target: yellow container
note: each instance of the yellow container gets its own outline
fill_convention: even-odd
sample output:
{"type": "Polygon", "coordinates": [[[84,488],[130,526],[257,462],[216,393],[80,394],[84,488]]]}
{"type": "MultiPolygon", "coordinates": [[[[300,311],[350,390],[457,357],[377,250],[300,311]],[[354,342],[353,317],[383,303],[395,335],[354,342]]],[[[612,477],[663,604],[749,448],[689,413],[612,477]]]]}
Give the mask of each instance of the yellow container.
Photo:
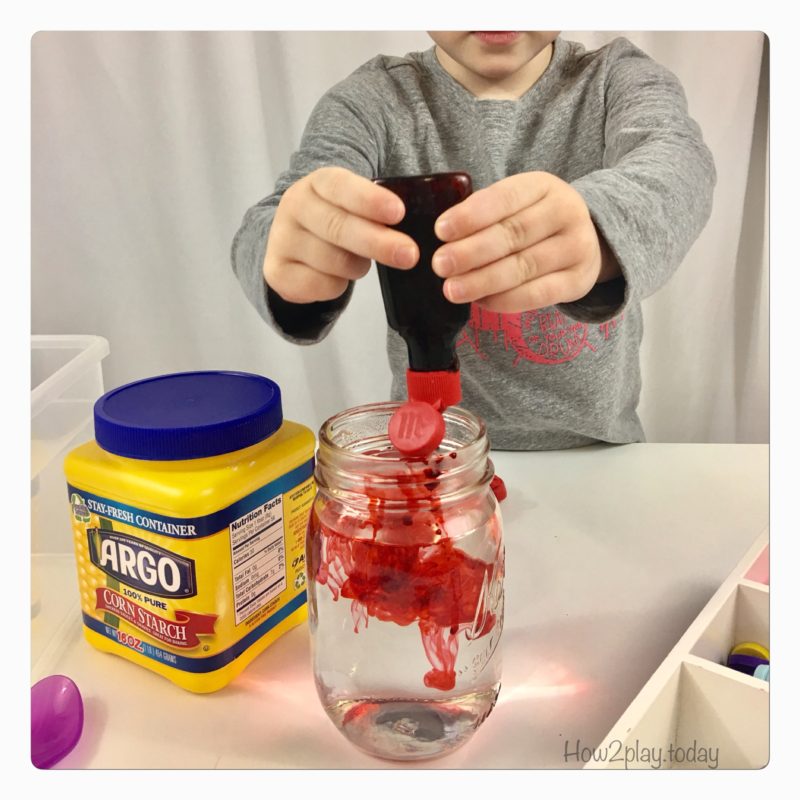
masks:
{"type": "Polygon", "coordinates": [[[315,492],[313,477],[315,437],[309,428],[283,419],[279,386],[262,376],[231,372],[199,372],[161,376],[122,387],[104,395],[94,407],[95,439],[72,450],[65,460],[85,637],[96,648],[122,656],[194,692],[213,692],[225,686],[276,638],[306,618],[305,531],[315,492]]]}

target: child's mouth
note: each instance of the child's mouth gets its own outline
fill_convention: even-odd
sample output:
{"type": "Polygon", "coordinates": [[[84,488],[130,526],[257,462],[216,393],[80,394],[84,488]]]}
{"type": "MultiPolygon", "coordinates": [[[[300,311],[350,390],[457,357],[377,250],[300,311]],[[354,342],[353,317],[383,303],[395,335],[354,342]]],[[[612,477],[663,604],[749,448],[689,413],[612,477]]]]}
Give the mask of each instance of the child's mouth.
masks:
{"type": "Polygon", "coordinates": [[[483,43],[489,45],[508,45],[515,41],[521,35],[516,31],[474,31],[473,34],[483,43]]]}

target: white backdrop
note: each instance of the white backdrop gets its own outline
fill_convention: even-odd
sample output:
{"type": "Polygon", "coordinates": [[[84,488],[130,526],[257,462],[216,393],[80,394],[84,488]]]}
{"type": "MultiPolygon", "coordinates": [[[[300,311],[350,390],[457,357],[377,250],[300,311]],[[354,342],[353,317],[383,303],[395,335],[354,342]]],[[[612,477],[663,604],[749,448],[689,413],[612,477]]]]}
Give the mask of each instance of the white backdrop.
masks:
{"type": "MultiPolygon", "coordinates": [[[[298,141],[311,107],[328,87],[378,52],[398,54],[431,46],[425,32],[143,32],[40,32],[32,39],[32,333],[95,333],[110,339],[111,355],[103,362],[107,389],[140,377],[193,369],[238,369],[272,376],[282,387],[285,415],[316,429],[327,416],[347,407],[389,397],[390,378],[384,347],[386,324],[374,271],[358,284],[351,305],[323,344],[303,348],[283,342],[251,309],[230,269],[229,245],[247,207],[268,194],[298,141]]],[[[762,53],[764,36],[754,32],[607,32],[561,34],[595,48],[621,33],[678,74],[717,163],[718,179],[712,218],[673,281],[645,303],[641,415],[649,441],[768,442],[767,140],[768,56],[762,53]]]]}

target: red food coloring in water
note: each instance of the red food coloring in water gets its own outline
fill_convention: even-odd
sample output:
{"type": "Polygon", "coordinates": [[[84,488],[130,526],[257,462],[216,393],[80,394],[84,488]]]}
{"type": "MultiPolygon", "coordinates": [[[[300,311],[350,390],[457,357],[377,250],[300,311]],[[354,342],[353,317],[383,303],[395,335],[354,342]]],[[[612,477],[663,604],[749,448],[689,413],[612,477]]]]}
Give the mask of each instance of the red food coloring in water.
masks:
{"type": "MultiPolygon", "coordinates": [[[[438,481],[419,484],[420,477],[405,473],[394,476],[399,486],[393,489],[367,487],[369,502],[367,516],[341,514],[333,525],[325,524],[313,511],[311,522],[310,570],[317,582],[328,587],[335,600],[350,599],[355,633],[367,625],[370,617],[402,626],[418,624],[423,648],[432,669],[423,676],[426,687],[447,691],[455,687],[459,635],[463,630],[468,639],[476,639],[489,633],[495,627],[496,617],[489,609],[489,589],[503,561],[493,564],[472,557],[462,550],[445,533],[445,519],[435,494],[438,481]],[[384,512],[385,500],[403,497],[409,510],[404,514],[384,512]],[[372,528],[372,538],[363,538],[363,531],[372,528]]],[[[428,466],[423,472],[425,478],[438,478],[442,471],[428,466]]],[[[499,528],[494,528],[499,546],[499,528]]]]}

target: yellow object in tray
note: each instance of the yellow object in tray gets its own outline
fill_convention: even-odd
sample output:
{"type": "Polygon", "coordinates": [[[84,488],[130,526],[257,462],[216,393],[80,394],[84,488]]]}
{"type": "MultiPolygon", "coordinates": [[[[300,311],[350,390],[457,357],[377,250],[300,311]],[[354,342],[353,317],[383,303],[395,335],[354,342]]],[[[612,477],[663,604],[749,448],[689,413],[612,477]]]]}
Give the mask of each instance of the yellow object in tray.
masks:
{"type": "Polygon", "coordinates": [[[743,642],[734,646],[730,651],[730,655],[745,655],[753,657],[765,659],[769,662],[769,649],[759,643],[753,642],[743,642]]]}

